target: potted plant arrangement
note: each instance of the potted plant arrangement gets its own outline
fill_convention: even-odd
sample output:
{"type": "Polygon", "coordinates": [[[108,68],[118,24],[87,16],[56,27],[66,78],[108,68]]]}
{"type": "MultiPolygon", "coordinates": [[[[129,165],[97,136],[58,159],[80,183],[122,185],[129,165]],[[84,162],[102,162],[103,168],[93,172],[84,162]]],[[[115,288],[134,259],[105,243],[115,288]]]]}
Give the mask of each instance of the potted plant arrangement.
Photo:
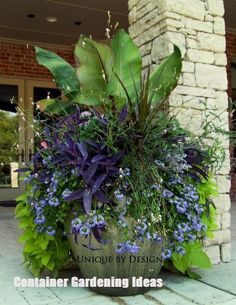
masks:
{"type": "MultiPolygon", "coordinates": [[[[198,276],[191,271],[192,267],[208,268],[212,264],[203,250],[202,242],[205,237],[211,237],[211,232],[214,227],[214,207],[210,199],[218,193],[212,178],[218,146],[209,146],[202,139],[183,128],[168,107],[168,96],[177,85],[182,66],[181,53],[178,47],[174,46],[173,53],[162,62],[152,73],[149,72],[142,78],[142,65],[140,52],[126,32],[120,29],[107,45],[81,35],[75,49],[76,69],[52,52],[36,47],[37,61],[51,71],[57,84],[63,95],[62,99],[46,99],[38,102],[38,108],[47,115],[40,133],[41,145],[26,169],[27,192],[19,197],[16,212],[23,233],[20,240],[23,244],[24,264],[32,273],[38,276],[46,269],[51,271],[55,274],[73,258],[77,261],[84,278],[130,278],[134,277],[157,278],[162,265],[179,271],[193,277],[198,276]]],[[[132,295],[147,291],[151,287],[107,288],[91,288],[100,293],[115,295],[132,295]]]]}

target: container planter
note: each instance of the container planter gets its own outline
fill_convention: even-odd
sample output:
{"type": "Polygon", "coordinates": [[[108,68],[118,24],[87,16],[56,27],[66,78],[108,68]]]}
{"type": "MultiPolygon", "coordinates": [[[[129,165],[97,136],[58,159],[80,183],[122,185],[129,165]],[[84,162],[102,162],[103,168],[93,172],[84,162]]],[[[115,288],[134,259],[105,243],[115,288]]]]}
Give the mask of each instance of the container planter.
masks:
{"type": "Polygon", "coordinates": [[[70,251],[76,259],[84,278],[117,278],[130,280],[127,288],[113,287],[89,287],[96,292],[111,295],[132,295],[148,291],[151,287],[132,287],[131,278],[157,278],[163,261],[165,267],[173,267],[183,273],[194,276],[190,269],[194,267],[209,268],[212,264],[203,249],[202,240],[211,236],[214,226],[214,206],[211,199],[218,194],[212,178],[215,170],[220,169],[220,161],[215,167],[215,160],[219,159],[219,147],[218,138],[214,144],[204,140],[212,133],[206,119],[206,126],[202,126],[203,134],[197,136],[181,126],[176,117],[176,110],[169,107],[168,96],[178,83],[182,67],[181,51],[177,46],[173,46],[173,52],[153,71],[142,77],[142,60],[140,52],[126,32],[120,29],[107,45],[81,35],[75,49],[75,55],[79,64],[74,68],[55,53],[36,47],[37,61],[51,71],[59,88],[63,93],[61,99],[45,99],[38,102],[37,107],[50,117],[50,123],[46,122],[40,137],[41,146],[25,170],[28,186],[25,194],[18,199],[19,204],[16,210],[16,214],[24,231],[21,240],[24,245],[25,265],[38,277],[45,268],[57,275],[59,270],[68,262],[70,251]],[[103,265],[98,260],[105,260],[103,265]],[[162,244],[162,236],[166,238],[162,244]],[[137,259],[145,257],[144,261],[137,259]]]}
{"type": "Polygon", "coordinates": [[[109,231],[103,234],[102,238],[103,238],[108,242],[104,244],[98,243],[94,236],[91,237],[91,245],[98,250],[92,250],[84,246],[89,242],[86,238],[80,236],[79,235],[76,242],[74,235],[69,235],[69,242],[73,255],[84,278],[89,279],[94,277],[102,279],[109,279],[113,277],[116,279],[128,279],[128,287],[124,288],[120,287],[88,287],[93,291],[100,294],[115,296],[128,296],[145,293],[151,289],[151,287],[145,287],[142,282],[142,279],[139,279],[138,284],[134,280],[141,277],[144,279],[153,279],[157,280],[162,264],[161,253],[163,244],[145,239],[141,245],[138,254],[130,254],[120,255],[116,253],[117,244],[120,239],[120,234],[119,229],[114,226],[109,226],[109,231]],[[142,286],[140,287],[133,287],[135,286],[142,286]]]}

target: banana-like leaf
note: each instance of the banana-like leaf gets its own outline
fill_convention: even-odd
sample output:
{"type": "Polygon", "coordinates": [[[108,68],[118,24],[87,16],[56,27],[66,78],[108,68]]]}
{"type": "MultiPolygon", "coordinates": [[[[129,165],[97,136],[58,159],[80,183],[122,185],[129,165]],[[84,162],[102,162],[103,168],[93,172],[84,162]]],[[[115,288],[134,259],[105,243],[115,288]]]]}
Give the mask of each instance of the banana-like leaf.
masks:
{"type": "Polygon", "coordinates": [[[91,105],[93,98],[95,104],[101,103],[100,104],[104,103],[104,100],[108,99],[107,88],[107,83],[111,76],[113,59],[112,52],[110,46],[100,43],[96,42],[88,37],[81,36],[76,46],[75,51],[75,56],[78,62],[76,73],[80,84],[81,92],[83,96],[79,98],[79,102],[91,105]],[[88,101],[85,101],[87,97],[88,101]]]}
{"type": "Polygon", "coordinates": [[[35,47],[36,55],[37,60],[39,64],[45,66],[52,73],[58,88],[62,91],[64,95],[68,97],[71,101],[72,100],[78,95],[79,91],[79,85],[78,81],[76,77],[76,73],[75,68],[74,68],[67,62],[65,60],[55,53],[44,49],[43,48],[35,47]]]}
{"type": "Polygon", "coordinates": [[[150,76],[149,85],[149,102],[157,104],[162,101],[166,99],[171,92],[177,85],[182,68],[182,64],[181,55],[180,49],[174,44],[174,52],[166,58],[150,76]]]}
{"type": "Polygon", "coordinates": [[[130,37],[124,30],[119,30],[113,39],[111,44],[114,55],[114,62],[112,78],[109,82],[108,87],[108,91],[110,95],[123,97],[127,98],[131,101],[137,100],[140,92],[140,88],[141,70],[142,64],[141,55],[139,50],[130,37]]]}
{"type": "Polygon", "coordinates": [[[73,103],[60,100],[52,99],[44,99],[42,100],[41,100],[36,103],[39,110],[50,116],[57,115],[63,115],[61,116],[67,115],[74,111],[75,111],[75,106],[73,103]]]}

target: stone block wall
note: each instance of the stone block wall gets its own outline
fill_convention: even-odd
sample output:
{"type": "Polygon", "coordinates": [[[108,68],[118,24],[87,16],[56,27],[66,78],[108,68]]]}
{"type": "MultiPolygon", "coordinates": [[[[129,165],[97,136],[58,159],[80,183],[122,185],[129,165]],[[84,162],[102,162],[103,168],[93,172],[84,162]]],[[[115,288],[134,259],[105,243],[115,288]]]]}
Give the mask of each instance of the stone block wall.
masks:
{"type": "MultiPolygon", "coordinates": [[[[224,12],[223,0],[129,0],[129,33],[140,49],[143,59],[144,74],[147,67],[154,67],[173,51],[173,43],[181,49],[183,60],[183,68],[179,83],[169,99],[170,107],[178,108],[177,116],[184,126],[191,128],[196,133],[201,130],[202,121],[210,117],[210,111],[221,117],[221,123],[213,114],[211,118],[215,124],[223,125],[228,131],[228,96],[226,91],[228,87],[226,68],[227,64],[226,51],[224,12]],[[208,111],[204,110],[203,104],[207,105],[208,111]]],[[[220,136],[225,151],[226,160],[216,178],[219,188],[220,196],[214,201],[217,208],[217,222],[218,228],[214,233],[215,239],[206,242],[206,251],[209,255],[213,263],[226,262],[230,261],[230,199],[229,194],[230,188],[229,171],[230,167],[229,152],[229,143],[226,137],[220,136]]],[[[217,137],[216,133],[213,137],[217,137]]]]}

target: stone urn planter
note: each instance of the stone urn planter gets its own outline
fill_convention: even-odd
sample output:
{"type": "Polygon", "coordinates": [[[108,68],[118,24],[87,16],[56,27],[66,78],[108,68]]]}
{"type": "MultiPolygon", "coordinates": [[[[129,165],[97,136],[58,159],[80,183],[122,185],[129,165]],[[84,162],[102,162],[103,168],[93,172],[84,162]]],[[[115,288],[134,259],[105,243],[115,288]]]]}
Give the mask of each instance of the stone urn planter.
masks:
{"type": "Polygon", "coordinates": [[[108,232],[104,232],[103,237],[107,242],[103,244],[99,243],[92,235],[91,240],[91,246],[96,250],[92,250],[85,246],[88,244],[88,239],[78,236],[76,243],[75,238],[71,233],[69,241],[71,247],[72,253],[84,278],[87,279],[95,278],[110,281],[110,285],[116,287],[88,287],[93,291],[100,294],[115,296],[126,296],[146,293],[148,291],[153,287],[158,287],[158,277],[162,264],[161,255],[162,243],[151,241],[146,239],[140,246],[139,254],[127,254],[121,255],[116,253],[117,242],[120,238],[120,234],[118,228],[114,226],[109,226],[108,232]]]}

